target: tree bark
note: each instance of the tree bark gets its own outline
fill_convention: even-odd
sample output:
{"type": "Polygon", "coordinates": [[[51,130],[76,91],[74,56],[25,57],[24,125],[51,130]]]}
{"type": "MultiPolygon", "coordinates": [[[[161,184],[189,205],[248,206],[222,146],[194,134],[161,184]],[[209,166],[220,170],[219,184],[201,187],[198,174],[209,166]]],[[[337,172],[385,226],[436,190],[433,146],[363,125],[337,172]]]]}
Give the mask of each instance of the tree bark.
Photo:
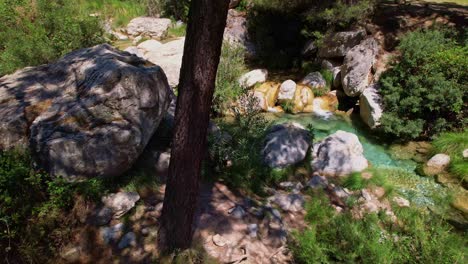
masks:
{"type": "Polygon", "coordinates": [[[215,86],[216,75],[220,57],[224,30],[226,22],[229,0],[192,0],[191,4],[179,85],[179,95],[177,99],[177,107],[175,117],[175,125],[170,164],[159,230],[158,243],[161,251],[172,251],[176,249],[185,249],[190,248],[193,234],[193,222],[198,200],[202,161],[206,150],[206,140],[212,99],[215,86]]]}

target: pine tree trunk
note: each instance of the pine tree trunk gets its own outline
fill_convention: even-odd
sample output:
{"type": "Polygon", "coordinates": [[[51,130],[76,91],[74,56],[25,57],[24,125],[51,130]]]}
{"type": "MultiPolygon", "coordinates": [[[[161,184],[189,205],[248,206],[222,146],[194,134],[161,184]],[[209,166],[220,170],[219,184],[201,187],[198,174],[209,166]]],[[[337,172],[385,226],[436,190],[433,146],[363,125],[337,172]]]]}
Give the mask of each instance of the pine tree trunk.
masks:
{"type": "Polygon", "coordinates": [[[197,204],[202,161],[206,150],[206,140],[212,99],[215,86],[216,75],[220,57],[224,30],[226,22],[229,0],[192,0],[190,9],[189,18],[179,85],[179,93],[175,118],[175,126],[169,172],[160,224],[158,241],[161,251],[172,251],[176,249],[190,248],[193,234],[193,222],[197,204]]]}

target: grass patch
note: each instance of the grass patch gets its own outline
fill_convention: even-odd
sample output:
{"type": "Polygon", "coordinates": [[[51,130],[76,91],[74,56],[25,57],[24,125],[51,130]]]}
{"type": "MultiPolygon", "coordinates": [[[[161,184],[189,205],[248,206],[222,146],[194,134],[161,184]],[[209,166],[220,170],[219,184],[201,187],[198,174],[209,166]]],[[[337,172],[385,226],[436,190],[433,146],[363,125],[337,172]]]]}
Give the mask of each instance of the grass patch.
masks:
{"type": "Polygon", "coordinates": [[[303,231],[294,233],[292,243],[290,244],[296,263],[464,263],[466,243],[462,234],[454,233],[445,221],[414,209],[400,209],[395,212],[401,224],[395,224],[384,214],[369,214],[365,218],[357,220],[348,213],[337,214],[329,205],[328,199],[321,192],[307,204],[307,211],[306,220],[310,226],[303,231]]]}
{"type": "Polygon", "coordinates": [[[169,28],[168,33],[168,38],[173,38],[184,37],[186,34],[187,25],[185,24],[179,25],[181,26],[177,26],[174,24],[169,28]]]}
{"type": "Polygon", "coordinates": [[[131,19],[136,17],[143,16],[147,15],[147,8],[148,0],[134,0],[130,1],[120,0],[78,0],[76,4],[79,6],[82,13],[85,14],[95,13],[99,15],[102,19],[109,20],[111,19],[114,27],[122,27],[127,25],[131,19]]]}
{"type": "Polygon", "coordinates": [[[244,59],[245,55],[245,51],[240,47],[231,45],[225,41],[222,48],[222,51],[216,79],[216,88],[214,94],[212,106],[213,111],[218,115],[221,115],[232,108],[232,104],[238,100],[241,95],[245,93],[244,89],[240,85],[238,81],[240,77],[247,69],[244,59]]]}
{"type": "Polygon", "coordinates": [[[468,181],[468,160],[463,157],[463,151],[468,148],[468,130],[461,132],[453,132],[443,133],[438,136],[432,143],[434,150],[434,154],[439,153],[446,153],[451,157],[451,161],[449,169],[450,173],[456,176],[460,179],[464,181],[468,181]]]}

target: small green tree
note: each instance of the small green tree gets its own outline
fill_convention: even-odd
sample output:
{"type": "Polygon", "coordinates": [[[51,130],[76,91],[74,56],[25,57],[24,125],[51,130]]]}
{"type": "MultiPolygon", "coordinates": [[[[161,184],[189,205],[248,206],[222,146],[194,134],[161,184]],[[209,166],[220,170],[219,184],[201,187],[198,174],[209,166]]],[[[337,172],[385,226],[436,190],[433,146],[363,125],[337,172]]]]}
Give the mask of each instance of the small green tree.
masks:
{"type": "Polygon", "coordinates": [[[466,70],[468,66],[468,46],[456,41],[452,34],[448,30],[433,29],[431,30],[422,30],[410,33],[403,38],[398,48],[400,54],[393,63],[392,68],[381,77],[381,90],[385,111],[381,121],[384,132],[405,139],[412,139],[420,137],[431,137],[443,131],[459,129],[467,125],[467,115],[468,111],[466,103],[468,94],[468,75],[466,70]]]}

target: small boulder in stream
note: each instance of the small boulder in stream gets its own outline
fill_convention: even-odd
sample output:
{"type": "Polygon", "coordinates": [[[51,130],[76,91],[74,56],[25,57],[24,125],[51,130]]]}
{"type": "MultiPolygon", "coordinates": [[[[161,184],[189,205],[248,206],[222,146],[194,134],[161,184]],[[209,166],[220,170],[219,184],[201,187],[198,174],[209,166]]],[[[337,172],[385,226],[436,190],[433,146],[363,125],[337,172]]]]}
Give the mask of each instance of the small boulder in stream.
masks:
{"type": "Polygon", "coordinates": [[[312,158],[312,166],[315,171],[321,175],[330,176],[345,176],[354,172],[358,172],[362,171],[368,167],[368,162],[363,153],[363,147],[358,138],[355,134],[339,130],[335,133],[313,145],[312,158]]]}
{"type": "Polygon", "coordinates": [[[304,160],[309,149],[311,140],[309,133],[304,127],[296,123],[286,123],[273,126],[269,131],[266,137],[262,153],[265,164],[272,168],[282,168],[299,163],[304,160]]]}

